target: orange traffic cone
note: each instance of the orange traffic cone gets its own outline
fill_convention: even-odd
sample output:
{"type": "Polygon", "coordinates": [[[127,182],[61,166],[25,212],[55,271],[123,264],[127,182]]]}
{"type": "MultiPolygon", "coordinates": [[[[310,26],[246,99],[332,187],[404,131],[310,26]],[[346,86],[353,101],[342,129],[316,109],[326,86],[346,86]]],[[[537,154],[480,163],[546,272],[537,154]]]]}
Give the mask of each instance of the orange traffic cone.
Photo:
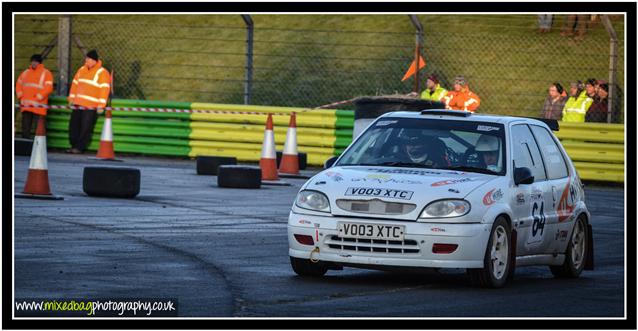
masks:
{"type": "Polygon", "coordinates": [[[294,112],[291,115],[285,143],[281,161],[279,171],[281,173],[297,175],[299,174],[299,161],[297,149],[296,122],[296,116],[294,112]]]}
{"type": "Polygon", "coordinates": [[[45,121],[44,116],[39,116],[36,132],[34,139],[27,178],[22,194],[15,194],[15,197],[20,198],[30,198],[43,199],[62,200],[63,198],[52,194],[50,190],[48,176],[47,151],[45,121]]]}
{"type": "Polygon", "coordinates": [[[272,114],[269,113],[268,115],[262,148],[262,152],[260,160],[260,166],[262,174],[262,180],[279,180],[277,171],[276,158],[275,142],[273,129],[273,125],[272,114]]]}
{"type": "Polygon", "coordinates": [[[115,158],[114,149],[112,129],[112,117],[111,110],[106,110],[104,123],[103,125],[99,147],[97,152],[96,157],[91,157],[91,159],[94,159],[110,161],[123,161],[115,158]]]}

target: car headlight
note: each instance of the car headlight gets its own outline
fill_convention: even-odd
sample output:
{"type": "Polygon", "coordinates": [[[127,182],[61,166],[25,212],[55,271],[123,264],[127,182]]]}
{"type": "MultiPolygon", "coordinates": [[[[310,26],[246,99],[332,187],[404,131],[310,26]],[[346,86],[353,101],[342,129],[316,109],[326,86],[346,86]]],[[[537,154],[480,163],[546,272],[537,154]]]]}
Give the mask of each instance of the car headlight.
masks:
{"type": "Polygon", "coordinates": [[[436,218],[457,217],[462,216],[466,214],[470,211],[470,203],[464,200],[452,199],[448,199],[446,200],[440,200],[432,202],[426,206],[420,216],[420,218],[436,218]]]}
{"type": "Polygon", "coordinates": [[[295,204],[299,207],[306,209],[324,212],[330,212],[330,208],[329,201],[325,194],[317,191],[308,190],[304,190],[298,193],[295,204]]]}

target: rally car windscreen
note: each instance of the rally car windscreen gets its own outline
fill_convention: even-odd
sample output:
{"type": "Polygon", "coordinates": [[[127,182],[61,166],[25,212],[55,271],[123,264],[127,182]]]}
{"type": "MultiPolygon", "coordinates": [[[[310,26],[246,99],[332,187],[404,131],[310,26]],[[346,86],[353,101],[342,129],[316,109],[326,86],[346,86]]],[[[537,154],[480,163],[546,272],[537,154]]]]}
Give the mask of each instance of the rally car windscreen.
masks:
{"type": "Polygon", "coordinates": [[[494,123],[430,119],[398,118],[387,117],[379,120],[364,132],[344,154],[335,166],[358,165],[373,165],[384,166],[447,169],[498,175],[504,175],[506,171],[504,129],[502,124],[494,123]]]}

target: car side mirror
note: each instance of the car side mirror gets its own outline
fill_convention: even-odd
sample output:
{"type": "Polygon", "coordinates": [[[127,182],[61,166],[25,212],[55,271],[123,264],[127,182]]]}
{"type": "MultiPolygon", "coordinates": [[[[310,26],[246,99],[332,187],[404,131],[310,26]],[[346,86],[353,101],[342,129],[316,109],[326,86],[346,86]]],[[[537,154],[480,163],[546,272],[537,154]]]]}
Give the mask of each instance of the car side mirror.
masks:
{"type": "Polygon", "coordinates": [[[325,161],[324,165],[324,169],[327,169],[333,166],[333,165],[336,161],[338,158],[338,156],[334,156],[325,161]]]}
{"type": "Polygon", "coordinates": [[[519,168],[515,168],[514,171],[514,179],[515,185],[524,184],[532,184],[534,181],[534,177],[532,174],[530,169],[526,167],[523,167],[519,168]]]}

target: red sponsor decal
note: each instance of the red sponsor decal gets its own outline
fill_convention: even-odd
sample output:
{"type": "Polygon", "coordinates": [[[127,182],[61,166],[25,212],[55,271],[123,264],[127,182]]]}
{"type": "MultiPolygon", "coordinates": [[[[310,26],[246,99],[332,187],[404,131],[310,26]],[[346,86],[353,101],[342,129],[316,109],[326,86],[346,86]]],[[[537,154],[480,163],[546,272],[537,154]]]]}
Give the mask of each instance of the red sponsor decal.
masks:
{"type": "Polygon", "coordinates": [[[457,179],[445,180],[433,183],[434,184],[431,184],[432,187],[436,187],[441,186],[455,184],[460,183],[469,182],[473,180],[472,178],[460,178],[462,179],[457,179]]]}
{"type": "Polygon", "coordinates": [[[483,204],[486,205],[490,205],[494,203],[495,203],[495,201],[492,197],[493,191],[496,189],[492,189],[484,195],[483,200],[483,204]]]}
{"type": "Polygon", "coordinates": [[[569,218],[572,214],[575,207],[573,199],[574,198],[570,199],[570,188],[571,178],[568,178],[568,181],[559,201],[557,209],[558,218],[558,222],[562,222],[569,218]]]}

